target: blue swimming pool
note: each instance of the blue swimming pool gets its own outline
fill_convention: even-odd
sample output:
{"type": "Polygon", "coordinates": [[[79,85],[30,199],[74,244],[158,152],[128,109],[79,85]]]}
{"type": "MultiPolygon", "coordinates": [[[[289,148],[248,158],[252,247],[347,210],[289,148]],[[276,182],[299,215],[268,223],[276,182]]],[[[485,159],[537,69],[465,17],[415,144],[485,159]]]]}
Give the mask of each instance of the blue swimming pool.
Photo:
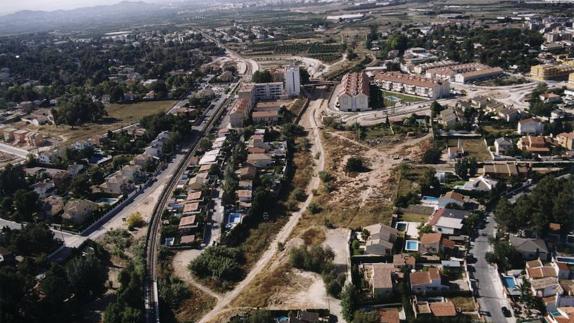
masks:
{"type": "Polygon", "coordinates": [[[555,258],[557,262],[561,262],[569,264],[574,264],[574,257],[563,257],[559,256],[555,258]]]}
{"type": "Polygon", "coordinates": [[[516,286],[516,282],[514,277],[510,276],[502,276],[502,278],[504,285],[508,288],[515,288],[516,286]]]}
{"type": "Polygon", "coordinates": [[[416,240],[406,240],[405,245],[405,251],[418,251],[419,247],[419,242],[416,240]]]}
{"type": "Polygon", "coordinates": [[[232,224],[236,224],[240,222],[242,217],[243,216],[239,213],[231,213],[230,215],[229,213],[228,223],[232,224]]]}
{"type": "Polygon", "coordinates": [[[438,203],[438,197],[428,196],[423,196],[421,199],[421,203],[427,203],[431,204],[434,203],[438,203]]]}

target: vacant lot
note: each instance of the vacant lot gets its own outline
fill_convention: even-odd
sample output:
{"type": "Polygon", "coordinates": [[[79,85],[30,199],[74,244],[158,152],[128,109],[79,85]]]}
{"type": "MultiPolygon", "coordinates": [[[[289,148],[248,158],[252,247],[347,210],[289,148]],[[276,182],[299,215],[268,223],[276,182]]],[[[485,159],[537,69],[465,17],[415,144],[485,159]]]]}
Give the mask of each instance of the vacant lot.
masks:
{"type": "Polygon", "coordinates": [[[113,104],[106,107],[108,118],[100,123],[96,124],[86,124],[79,126],[55,125],[45,125],[40,127],[39,131],[47,137],[55,137],[62,141],[64,144],[95,137],[120,128],[137,122],[143,117],[162,112],[168,111],[175,103],[175,101],[150,101],[131,104],[113,104]]]}
{"type": "MultiPolygon", "coordinates": [[[[489,160],[491,157],[487,147],[484,142],[483,138],[478,138],[476,139],[460,139],[466,155],[469,157],[473,157],[480,161],[489,160]]],[[[448,147],[456,147],[458,143],[459,139],[448,139],[448,147]]]]}
{"type": "Polygon", "coordinates": [[[464,312],[471,312],[475,311],[475,303],[472,297],[455,297],[450,300],[455,304],[455,308],[459,309],[464,312]]]}
{"type": "Polygon", "coordinates": [[[169,101],[152,101],[129,104],[111,104],[105,108],[109,116],[122,122],[131,123],[139,121],[143,117],[167,111],[175,105],[176,101],[167,100],[169,101]]]}
{"type": "Polygon", "coordinates": [[[428,138],[406,138],[402,136],[387,136],[384,144],[372,147],[355,140],[353,132],[333,131],[323,131],[326,157],[326,170],[331,176],[331,180],[315,193],[314,204],[320,208],[305,213],[300,222],[296,231],[300,233],[315,225],[322,225],[346,228],[357,228],[376,223],[388,223],[393,211],[393,205],[398,182],[393,170],[401,163],[401,158],[418,159],[421,153],[420,148],[428,138]],[[361,158],[367,168],[363,172],[355,173],[346,173],[345,168],[348,159],[353,156],[361,158]]]}

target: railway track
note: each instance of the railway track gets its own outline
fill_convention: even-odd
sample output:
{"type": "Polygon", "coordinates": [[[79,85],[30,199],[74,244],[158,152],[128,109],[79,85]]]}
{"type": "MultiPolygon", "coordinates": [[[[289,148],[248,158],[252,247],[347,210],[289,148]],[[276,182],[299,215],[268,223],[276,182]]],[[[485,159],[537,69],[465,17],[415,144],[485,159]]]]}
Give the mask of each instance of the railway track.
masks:
{"type": "Polygon", "coordinates": [[[160,321],[157,275],[157,262],[160,243],[161,216],[179,180],[197,149],[197,144],[202,137],[209,133],[221,118],[229,104],[240,83],[237,83],[230,91],[227,97],[217,110],[210,118],[198,135],[194,137],[184,158],[180,163],[173,177],[169,180],[153,210],[152,216],[146,237],[145,251],[146,267],[146,276],[144,280],[145,305],[146,311],[146,322],[151,323],[159,323],[160,321]]]}

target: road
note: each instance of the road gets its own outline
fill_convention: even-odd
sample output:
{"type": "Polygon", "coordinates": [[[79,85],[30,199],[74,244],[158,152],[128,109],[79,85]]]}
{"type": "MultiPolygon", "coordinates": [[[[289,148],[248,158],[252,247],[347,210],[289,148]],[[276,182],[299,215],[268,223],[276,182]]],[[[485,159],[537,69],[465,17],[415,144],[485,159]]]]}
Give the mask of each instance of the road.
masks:
{"type": "Polygon", "coordinates": [[[20,148],[9,145],[8,144],[0,143],[0,151],[20,158],[27,159],[29,154],[36,154],[32,152],[21,148],[20,148]]]}
{"type": "Polygon", "coordinates": [[[475,239],[474,244],[470,251],[473,256],[477,259],[476,263],[469,265],[474,268],[473,276],[476,281],[478,293],[478,301],[481,311],[488,314],[485,315],[486,320],[490,322],[516,322],[515,318],[506,318],[500,309],[504,306],[512,311],[513,310],[503,292],[503,287],[497,269],[486,261],[485,256],[487,252],[492,251],[492,247],[489,241],[489,237],[494,237],[496,233],[496,224],[491,214],[489,214],[485,228],[479,231],[479,236],[475,239]]]}
{"type": "Polygon", "coordinates": [[[315,166],[313,176],[307,188],[308,198],[301,206],[300,210],[293,213],[286,225],[282,228],[254,266],[244,279],[232,290],[224,295],[219,300],[214,308],[202,318],[199,322],[215,322],[219,313],[220,313],[251,284],[256,276],[269,265],[273,257],[277,252],[277,247],[278,243],[285,243],[293,231],[302,215],[311,201],[313,197],[312,191],[318,188],[320,184],[318,173],[324,169],[325,163],[325,155],[321,140],[320,132],[318,122],[318,113],[325,101],[321,99],[310,103],[307,113],[307,121],[310,126],[310,133],[309,137],[313,142],[312,151],[312,155],[319,154],[320,157],[315,166]]]}

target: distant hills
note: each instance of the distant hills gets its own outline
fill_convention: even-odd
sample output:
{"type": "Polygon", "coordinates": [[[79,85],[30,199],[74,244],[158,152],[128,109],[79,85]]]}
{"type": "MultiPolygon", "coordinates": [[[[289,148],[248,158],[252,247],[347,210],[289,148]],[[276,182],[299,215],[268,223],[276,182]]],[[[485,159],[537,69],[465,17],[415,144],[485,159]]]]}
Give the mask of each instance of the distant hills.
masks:
{"type": "Polygon", "coordinates": [[[125,1],[114,5],[105,5],[68,10],[46,11],[22,11],[4,16],[0,16],[0,35],[17,34],[24,33],[71,29],[78,28],[88,28],[120,23],[137,22],[145,23],[147,21],[175,15],[177,8],[140,1],[125,1]]]}

